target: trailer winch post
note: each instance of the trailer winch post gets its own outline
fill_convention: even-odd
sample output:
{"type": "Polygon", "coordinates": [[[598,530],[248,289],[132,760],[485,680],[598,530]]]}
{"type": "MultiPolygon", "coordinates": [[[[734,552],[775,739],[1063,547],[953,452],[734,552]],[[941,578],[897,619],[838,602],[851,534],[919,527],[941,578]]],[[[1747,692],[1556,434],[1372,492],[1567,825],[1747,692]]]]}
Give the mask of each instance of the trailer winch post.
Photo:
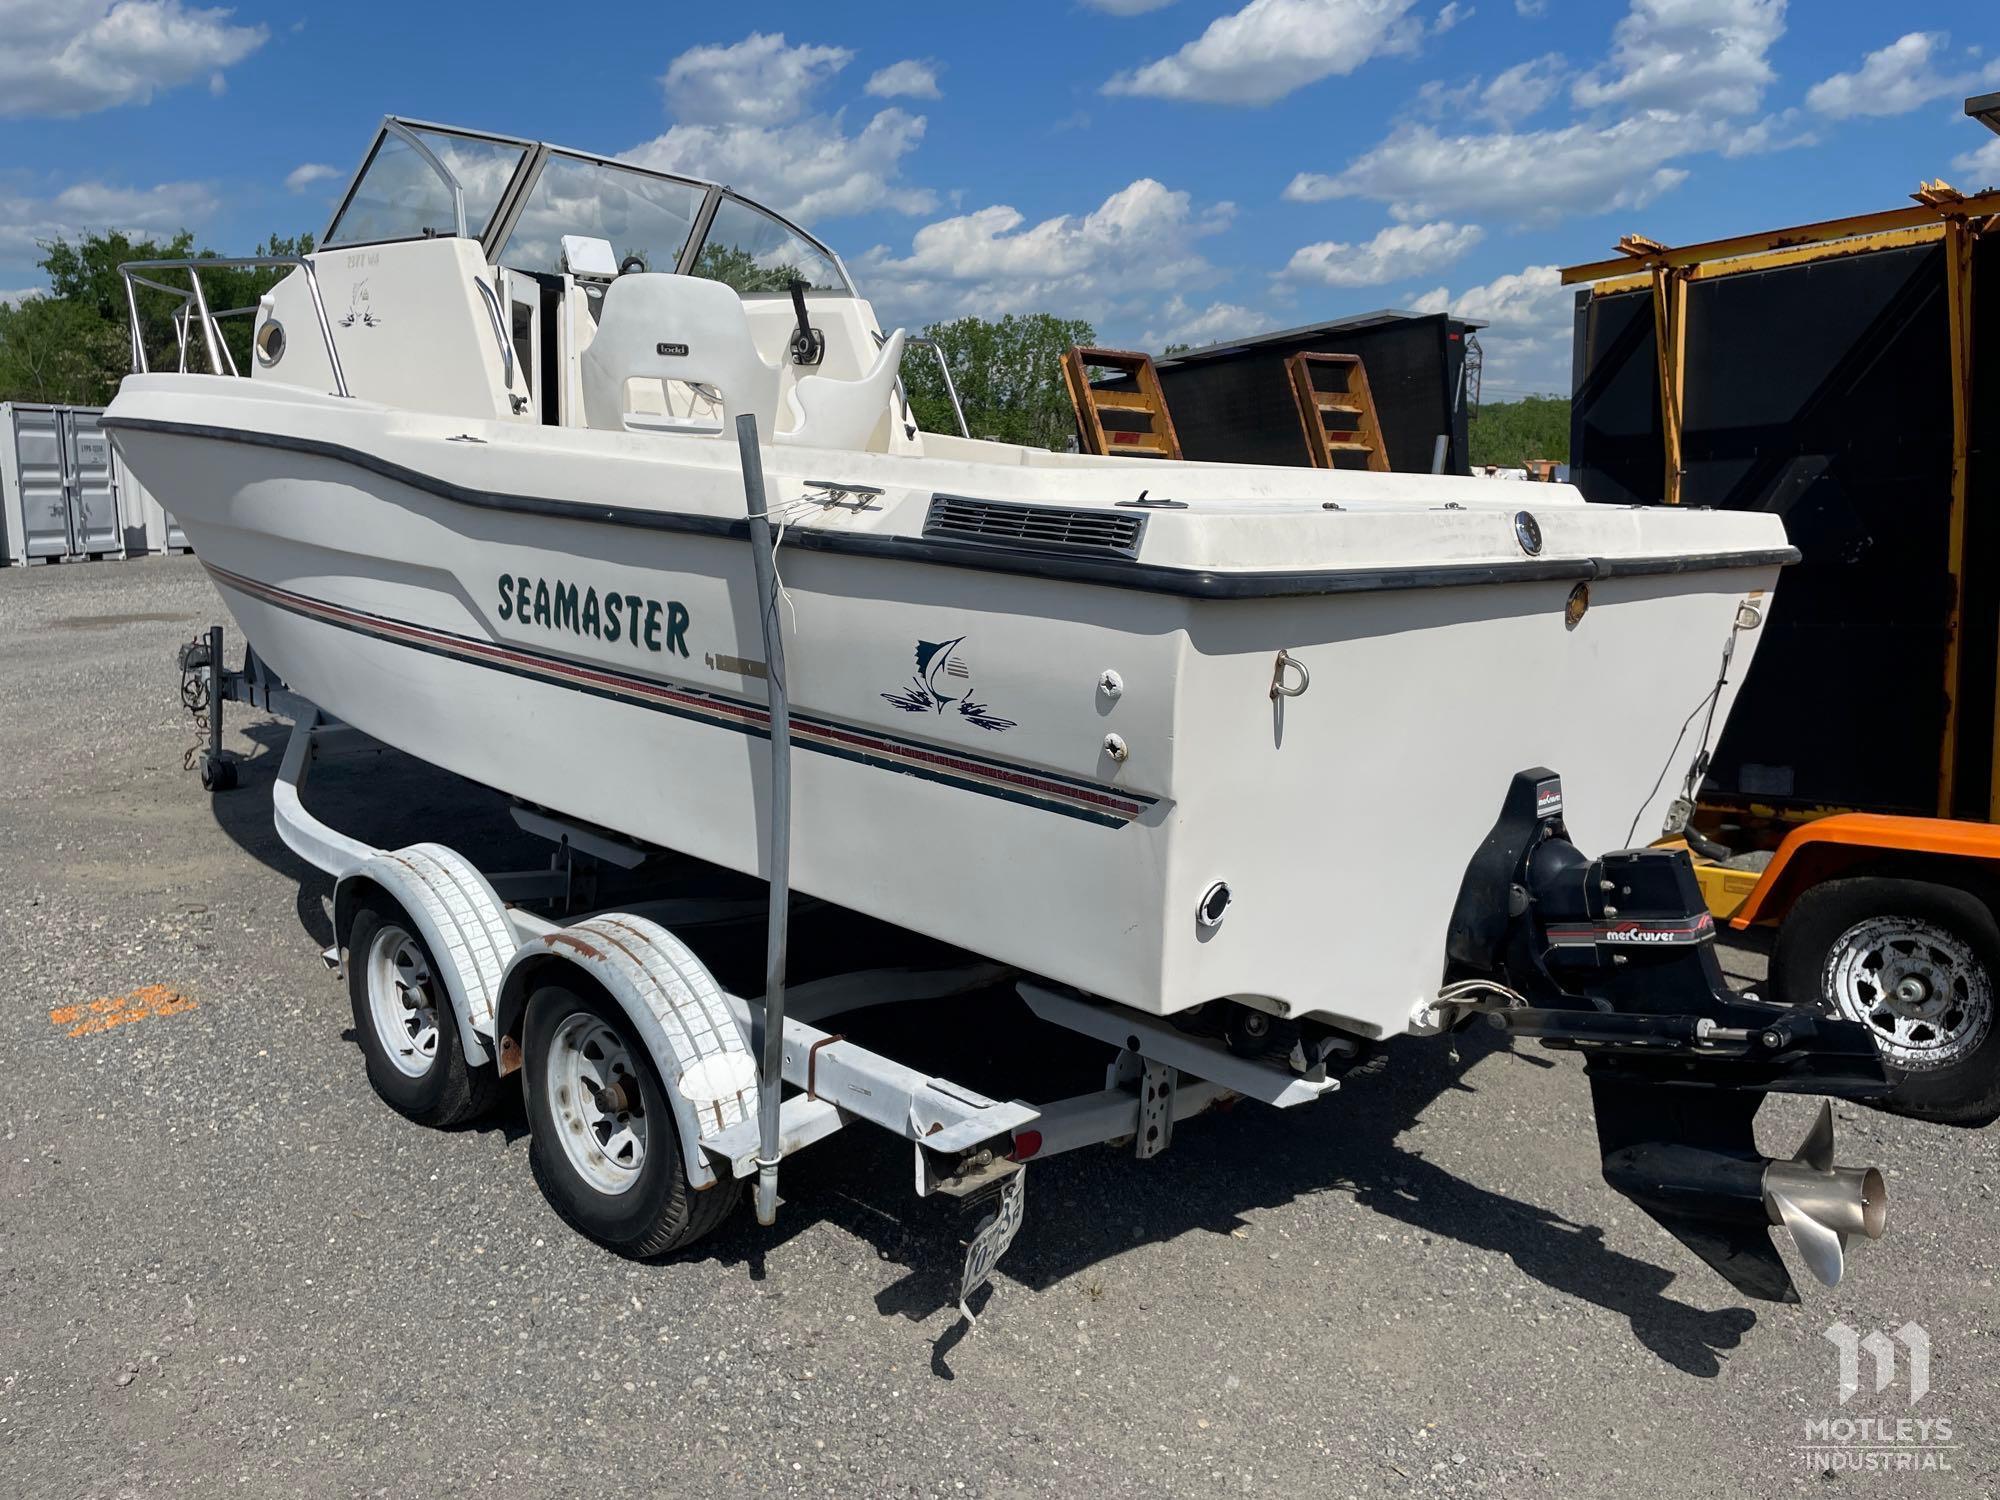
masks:
{"type": "Polygon", "coordinates": [[[222,745],[223,723],[222,707],[224,628],[219,624],[209,626],[208,635],[209,658],[208,669],[209,703],[209,722],[208,765],[212,768],[222,764],[222,745]]]}
{"type": "Polygon", "coordinates": [[[760,618],[766,655],[771,747],[768,856],[769,906],[765,995],[754,1049],[760,1055],[759,1146],[754,1202],[759,1223],[768,1227],[776,1221],[778,1165],[781,1157],[780,1108],[783,1083],[785,994],[789,893],[790,731],[774,543],[769,519],[756,417],[747,413],[736,418],[760,618]]]}

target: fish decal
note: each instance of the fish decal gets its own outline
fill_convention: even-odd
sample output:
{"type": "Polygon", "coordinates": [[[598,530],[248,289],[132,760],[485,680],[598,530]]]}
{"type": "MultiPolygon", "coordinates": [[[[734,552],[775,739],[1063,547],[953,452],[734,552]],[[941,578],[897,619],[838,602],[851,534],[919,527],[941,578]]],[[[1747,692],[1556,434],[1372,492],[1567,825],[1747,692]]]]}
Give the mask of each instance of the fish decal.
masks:
{"type": "Polygon", "coordinates": [[[368,278],[362,278],[351,289],[350,306],[346,314],[338,320],[338,326],[345,328],[354,326],[358,322],[367,327],[379,327],[383,321],[372,312],[371,297],[368,287],[368,278]]]}
{"type": "Polygon", "coordinates": [[[944,714],[949,708],[977,727],[998,733],[1015,727],[1016,721],[994,715],[986,704],[974,700],[970,668],[960,651],[965,636],[940,642],[918,641],[915,648],[916,671],[906,689],[880,696],[904,712],[944,714]]]}

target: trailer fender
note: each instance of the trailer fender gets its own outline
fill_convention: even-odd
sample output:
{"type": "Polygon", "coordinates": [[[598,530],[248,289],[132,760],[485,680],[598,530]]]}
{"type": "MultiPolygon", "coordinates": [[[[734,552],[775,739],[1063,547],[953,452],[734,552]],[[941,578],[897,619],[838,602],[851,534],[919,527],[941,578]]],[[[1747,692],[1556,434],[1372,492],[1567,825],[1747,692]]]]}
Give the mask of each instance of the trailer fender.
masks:
{"type": "Polygon", "coordinates": [[[731,1011],[715,978],[687,947],[660,925],[631,914],[608,914],[529,939],[516,952],[501,982],[495,1026],[503,1075],[523,1065],[519,1041],[528,998],[545,983],[581,978],[607,995],[625,1012],[653,1061],[674,1112],[687,1175],[694,1188],[709,1188],[716,1180],[715,1170],[700,1145],[702,1138],[758,1116],[759,1072],[748,1036],[731,1011]]]}
{"type": "Polygon", "coordinates": [[[1886,872],[1922,876],[1925,863],[1949,863],[1984,876],[1983,885],[2000,884],[2000,825],[1950,819],[1854,813],[1821,818],[1797,828],[1782,842],[1755,888],[1730,921],[1733,928],[1746,929],[1761,921],[1781,921],[1804,891],[1821,882],[1889,859],[1897,868],[1886,872]]]}
{"type": "Polygon", "coordinates": [[[426,843],[376,854],[336,884],[333,927],[344,965],[349,961],[345,943],[358,902],[375,889],[396,902],[410,917],[441,970],[467,1065],[482,1066],[492,1060],[488,1042],[505,969],[517,946],[515,931],[491,885],[467,860],[445,846],[426,843]]]}

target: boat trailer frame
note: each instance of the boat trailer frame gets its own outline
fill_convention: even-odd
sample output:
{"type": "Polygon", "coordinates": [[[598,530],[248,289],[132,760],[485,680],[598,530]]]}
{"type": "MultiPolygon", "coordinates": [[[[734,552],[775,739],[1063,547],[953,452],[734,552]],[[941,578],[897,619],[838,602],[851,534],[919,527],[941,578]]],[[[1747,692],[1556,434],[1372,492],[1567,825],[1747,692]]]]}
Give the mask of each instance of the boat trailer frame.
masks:
{"type": "MultiPolygon", "coordinates": [[[[1141,1160],[1166,1151],[1178,1123],[1243,1097],[1290,1109],[1340,1088],[1323,1064],[1303,1075],[1275,1060],[1237,1055],[1222,1040],[1186,1033],[1163,1018],[1084,998],[994,964],[975,961],[933,969],[883,968],[843,973],[789,987],[783,1016],[779,1155],[788,1156],[861,1120],[913,1143],[915,1192],[997,1203],[969,1240],[958,1300],[961,1313],[1020,1228],[1026,1163],[1088,1146],[1128,1142],[1141,1160]],[[817,1024],[839,1014],[883,1004],[946,997],[1009,979],[1038,1019],[1114,1049],[1103,1089],[1042,1104],[997,1100],[859,1045],[817,1024]]],[[[467,1064],[517,1072],[523,1061],[515,1033],[538,969],[571,964],[626,1009],[671,1102],[689,1185],[701,1191],[728,1177],[755,1181],[762,1158],[754,1046],[763,1005],[707,982],[728,1023],[704,1030],[675,977],[624,953],[634,933],[658,934],[699,967],[670,929],[744,915],[766,904],[739,899],[643,901],[559,921],[525,910],[522,900],[571,901],[580,857],[634,869],[650,851],[601,830],[516,805],[516,824],[559,845],[549,868],[488,873],[438,844],[382,850],[334,829],[307,810],[302,794],[316,760],[344,749],[383,747],[291,690],[250,650],[240,670],[224,666],[224,631],[219,624],[180,650],[182,678],[206,688],[207,740],[201,763],[203,786],[222,792],[237,786],[237,761],[222,749],[223,704],[236,703],[289,719],[293,726],[272,786],[274,826],[291,852],[335,880],[334,942],[321,954],[329,969],[345,976],[347,927],[357,890],[376,883],[412,915],[441,971],[467,1064]],[[719,1070],[744,1083],[733,1105],[679,1085],[684,1076],[713,1080],[719,1070]],[[485,913],[491,953],[475,963],[467,911],[485,913]]]]}

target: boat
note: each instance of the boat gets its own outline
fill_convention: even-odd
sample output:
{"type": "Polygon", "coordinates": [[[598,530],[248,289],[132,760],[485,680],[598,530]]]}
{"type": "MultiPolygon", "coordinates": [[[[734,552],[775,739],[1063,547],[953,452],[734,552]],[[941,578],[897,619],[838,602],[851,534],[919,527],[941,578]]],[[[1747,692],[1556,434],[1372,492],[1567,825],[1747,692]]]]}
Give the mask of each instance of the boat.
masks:
{"type": "Polygon", "coordinates": [[[1154,461],[1047,452],[918,429],[896,387],[897,351],[833,250],[731,191],[573,152],[394,120],[380,131],[313,256],[257,308],[248,379],[164,372],[129,377],[105,421],[134,472],[174,512],[251,644],[295,689],[377,739],[521,800],[740,871],[761,873],[767,709],[733,416],[757,416],[780,541],[795,748],[794,887],[1148,1013],[1173,1014],[1226,995],[1376,1037],[1404,1030],[1443,972],[1444,913],[1513,773],[1530,765],[1560,769],[1579,847],[1612,850],[1658,834],[1706,717],[1720,725],[1757,641],[1753,617],[1793,554],[1773,516],[1588,506],[1565,485],[1521,502],[1473,479],[1154,461]]]}
{"type": "MultiPolygon", "coordinates": [[[[1763,1227],[1812,1194],[1759,1173],[1817,1173],[1834,1223],[1880,1227],[1878,1182],[1757,1156],[1749,1116],[1772,1088],[1864,1097],[1883,1082],[1865,1033],[1731,997],[1684,857],[1640,848],[1684,815],[1792,548],[1772,515],[1590,505],[1568,484],[1514,491],[1469,477],[1249,466],[1051,452],[922,428],[899,382],[907,335],[884,327],[834,249],[733,189],[546,144],[392,118],[383,122],[319,241],[253,307],[245,372],[200,287],[204,261],[127,265],[135,368],[103,420],[129,467],[178,520],[261,664],[322,711],[388,745],[576,824],[778,882],[1016,970],[1031,1002],[1220,1029],[1233,1049],[1276,1045],[1313,1077],[1369,1039],[1440,1030],[1476,1016],[1590,1052],[1607,1176],[1746,1291],[1790,1294],[1763,1227]],[[177,290],[178,369],[151,372],[137,288],[177,290]],[[1686,1083],[1714,1083],[1750,1103],[1688,1115],[1686,1083]],[[781,870],[771,808],[785,762],[791,849],[781,870]],[[774,754],[774,703],[792,753],[774,754]]],[[[504,1070],[519,1040],[483,1012],[467,1035],[491,1029],[504,1070]]],[[[777,1160],[777,1114],[767,1113],[760,1171],[777,1160]]],[[[766,1046],[765,1107],[775,1112],[779,1076],[766,1046]]]]}

